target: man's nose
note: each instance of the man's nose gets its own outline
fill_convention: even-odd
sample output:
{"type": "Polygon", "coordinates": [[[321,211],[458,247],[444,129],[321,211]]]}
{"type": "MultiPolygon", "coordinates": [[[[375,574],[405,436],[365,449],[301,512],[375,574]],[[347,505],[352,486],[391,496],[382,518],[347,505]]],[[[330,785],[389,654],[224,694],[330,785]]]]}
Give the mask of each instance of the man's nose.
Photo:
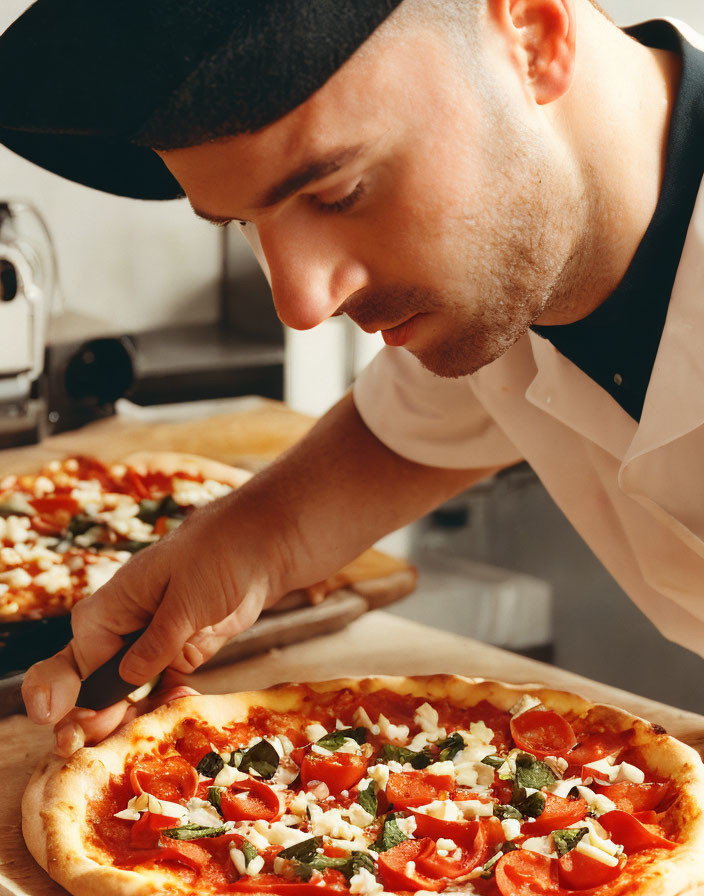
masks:
{"type": "Polygon", "coordinates": [[[366,267],[340,238],[336,238],[333,227],[326,233],[321,229],[308,229],[296,235],[288,231],[260,228],[260,240],[269,266],[274,303],[279,317],[287,326],[300,330],[310,329],[334,315],[350,295],[369,285],[369,274],[366,267]]]}

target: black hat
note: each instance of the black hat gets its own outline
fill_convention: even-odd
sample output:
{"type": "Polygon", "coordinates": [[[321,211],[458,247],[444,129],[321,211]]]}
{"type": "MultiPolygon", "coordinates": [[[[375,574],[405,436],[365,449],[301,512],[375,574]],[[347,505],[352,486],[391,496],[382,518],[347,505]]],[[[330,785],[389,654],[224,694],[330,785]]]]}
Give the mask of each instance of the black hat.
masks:
{"type": "Polygon", "coordinates": [[[144,199],[172,199],[184,193],[152,148],[174,149],[260,129],[294,109],[321,87],[399,4],[402,0],[38,0],[0,38],[0,143],[29,160],[66,178],[110,193],[144,199]]]}

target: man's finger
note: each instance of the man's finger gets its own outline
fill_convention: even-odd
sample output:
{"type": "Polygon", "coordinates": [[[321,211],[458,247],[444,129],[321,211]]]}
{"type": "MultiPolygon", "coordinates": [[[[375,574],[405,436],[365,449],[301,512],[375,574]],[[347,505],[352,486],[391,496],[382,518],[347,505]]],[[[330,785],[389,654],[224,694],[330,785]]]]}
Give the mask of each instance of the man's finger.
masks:
{"type": "Polygon", "coordinates": [[[80,673],[71,646],[70,644],[58,654],[31,667],[25,675],[22,687],[22,694],[29,719],[39,724],[55,723],[66,715],[74,706],[80,689],[81,682],[80,673]]]}
{"type": "Polygon", "coordinates": [[[144,684],[163,671],[182,650],[183,646],[193,634],[193,625],[179,601],[168,602],[166,594],[147,629],[122,659],[119,669],[119,675],[123,680],[138,685],[144,684]]]}

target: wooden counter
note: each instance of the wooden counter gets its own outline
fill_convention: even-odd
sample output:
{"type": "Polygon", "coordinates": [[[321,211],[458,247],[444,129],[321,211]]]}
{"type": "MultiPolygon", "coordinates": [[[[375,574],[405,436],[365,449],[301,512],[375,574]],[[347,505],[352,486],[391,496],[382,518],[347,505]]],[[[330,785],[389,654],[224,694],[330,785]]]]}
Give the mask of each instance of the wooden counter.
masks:
{"type": "MultiPolygon", "coordinates": [[[[372,612],[358,619],[343,631],[290,646],[231,665],[192,675],[183,680],[202,691],[216,693],[263,687],[285,680],[316,680],[347,675],[457,673],[518,683],[540,683],[573,691],[595,701],[610,702],[663,726],[673,735],[704,753],[704,717],[641,697],[469,639],[443,632],[381,612],[372,612]]],[[[66,892],[50,880],[26,852],[20,831],[20,797],[37,759],[51,746],[51,731],[34,727],[25,717],[15,716],[0,722],[0,779],[3,785],[0,800],[0,896],[58,896],[66,892]]]]}

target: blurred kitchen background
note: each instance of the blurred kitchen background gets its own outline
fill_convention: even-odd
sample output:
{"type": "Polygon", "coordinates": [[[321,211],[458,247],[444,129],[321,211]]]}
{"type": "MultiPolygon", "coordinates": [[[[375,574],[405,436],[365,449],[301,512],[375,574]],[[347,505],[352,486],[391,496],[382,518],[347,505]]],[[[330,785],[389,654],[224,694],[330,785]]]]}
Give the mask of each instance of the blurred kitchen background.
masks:
{"type": "MultiPolygon", "coordinates": [[[[273,312],[267,284],[237,230],[216,228],[196,218],[186,202],[148,203],[109,197],[51,176],[0,147],[0,243],[10,247],[0,259],[0,284],[5,302],[17,300],[17,339],[7,340],[14,349],[31,355],[21,376],[7,376],[23,365],[9,348],[0,363],[0,446],[31,441],[113,412],[113,402],[127,392],[130,403],[117,402],[121,412],[138,414],[166,404],[209,400],[226,409],[228,400],[251,393],[285,400],[295,409],[319,416],[340,396],[382,343],[337,318],[308,333],[285,331],[273,312]],[[50,317],[45,320],[31,283],[50,291],[54,258],[58,269],[50,317]],[[37,209],[51,236],[53,251],[33,210],[37,209]],[[31,314],[24,312],[22,302],[36,303],[31,314]],[[12,251],[24,256],[19,265],[12,264],[12,251]]],[[[563,668],[678,706],[704,712],[704,692],[696,688],[704,670],[702,659],[667,642],[608,576],[558,510],[529,468],[522,465],[451,501],[420,522],[383,540],[384,549],[411,557],[421,570],[418,591],[390,611],[454,632],[470,635],[556,663],[563,668]]],[[[602,5],[622,25],[664,15],[679,17],[704,33],[703,0],[603,0],[602,5]]],[[[27,0],[2,0],[0,31],[28,6],[27,0]]]]}

